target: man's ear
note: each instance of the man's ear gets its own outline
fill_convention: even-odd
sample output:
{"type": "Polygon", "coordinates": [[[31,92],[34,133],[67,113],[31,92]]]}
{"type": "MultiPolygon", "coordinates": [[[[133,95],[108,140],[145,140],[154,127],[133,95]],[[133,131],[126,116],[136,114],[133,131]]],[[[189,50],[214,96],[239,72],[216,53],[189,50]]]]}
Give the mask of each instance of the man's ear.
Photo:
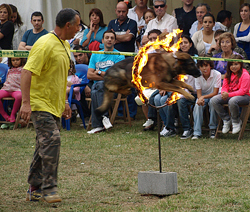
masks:
{"type": "Polygon", "coordinates": [[[70,22],[68,22],[65,24],[68,29],[70,26],[70,22]]]}

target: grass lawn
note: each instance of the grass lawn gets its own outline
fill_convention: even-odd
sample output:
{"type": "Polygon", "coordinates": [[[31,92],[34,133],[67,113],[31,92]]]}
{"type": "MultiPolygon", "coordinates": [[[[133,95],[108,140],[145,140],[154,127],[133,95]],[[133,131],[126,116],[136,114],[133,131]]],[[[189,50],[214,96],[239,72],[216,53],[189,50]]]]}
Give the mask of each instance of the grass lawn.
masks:
{"type": "Polygon", "coordinates": [[[207,131],[201,140],[182,140],[177,136],[173,138],[162,138],[162,168],[164,172],[177,172],[179,194],[165,197],[152,196],[143,196],[138,193],[138,171],[159,171],[158,154],[157,131],[143,132],[142,125],[145,121],[140,110],[137,119],[132,123],[132,127],[122,124],[117,124],[109,131],[92,135],[88,135],[79,122],[72,124],[70,131],[61,130],[61,147],[58,182],[59,192],[63,200],[60,204],[48,204],[40,202],[26,202],[27,178],[28,171],[35,145],[35,132],[33,127],[15,130],[0,130],[0,162],[1,166],[0,177],[0,211],[250,211],[250,171],[249,167],[250,157],[250,132],[245,132],[244,139],[238,142],[237,135],[221,135],[219,139],[209,139],[207,131]]]}

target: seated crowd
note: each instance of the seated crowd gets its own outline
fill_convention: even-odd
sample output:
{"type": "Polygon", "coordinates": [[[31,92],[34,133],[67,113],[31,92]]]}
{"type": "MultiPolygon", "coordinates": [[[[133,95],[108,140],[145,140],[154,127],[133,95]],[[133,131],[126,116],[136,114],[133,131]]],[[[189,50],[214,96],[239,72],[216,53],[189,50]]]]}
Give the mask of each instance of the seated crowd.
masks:
{"type": "MultiPolygon", "coordinates": [[[[74,38],[68,41],[72,50],[91,50],[95,51],[136,52],[146,43],[155,41],[161,33],[169,33],[178,28],[183,30],[181,37],[182,41],[179,51],[184,52],[192,56],[201,56],[230,59],[250,59],[250,4],[245,3],[240,6],[240,14],[242,22],[236,24],[232,33],[231,27],[232,21],[232,12],[225,10],[220,11],[215,18],[208,4],[200,3],[195,7],[192,1],[182,0],[183,7],[174,9],[172,15],[166,14],[167,6],[166,0],[153,0],[153,10],[147,7],[148,0],[135,1],[136,5],[129,9],[127,3],[120,1],[116,6],[115,13],[117,18],[105,24],[102,11],[96,7],[89,11],[89,23],[88,27],[82,20],[78,31],[74,38]]],[[[210,138],[215,138],[218,115],[223,121],[222,133],[227,133],[232,125],[232,134],[240,133],[241,125],[239,105],[248,104],[250,99],[249,89],[250,83],[250,67],[248,63],[219,61],[197,60],[197,66],[201,72],[201,76],[197,78],[188,75],[185,82],[194,88],[193,96],[195,100],[191,101],[183,96],[174,104],[160,109],[160,115],[163,125],[160,135],[164,137],[171,137],[177,135],[177,127],[180,123],[183,131],[180,139],[186,139],[191,137],[198,140],[202,135],[203,114],[205,107],[209,105],[209,120],[210,138]],[[223,108],[223,104],[228,104],[230,113],[223,108]],[[193,117],[193,127],[190,118],[193,117]]],[[[107,114],[98,117],[94,110],[102,104],[104,91],[103,80],[106,70],[116,63],[124,59],[123,55],[95,54],[73,52],[71,56],[73,68],[69,70],[67,94],[71,85],[80,83],[73,64],[87,64],[89,83],[81,94],[79,88],[74,88],[74,97],[81,102],[85,118],[91,117],[92,130],[88,131],[88,134],[97,133],[112,127],[107,114]],[[91,109],[87,105],[86,98],[91,98],[91,109]]],[[[0,49],[31,50],[34,43],[42,36],[49,32],[43,28],[44,19],[42,13],[38,11],[32,13],[31,18],[33,29],[28,30],[22,21],[17,9],[14,5],[2,4],[0,8],[0,13],[6,14],[0,16],[0,49]]],[[[15,116],[21,105],[20,76],[22,68],[26,61],[20,58],[1,58],[1,63],[8,63],[9,69],[6,80],[0,91],[0,99],[10,96],[16,98],[10,115],[5,112],[2,102],[0,100],[0,115],[7,121],[11,123],[15,122],[15,116]]],[[[151,105],[162,106],[172,94],[164,90],[149,90],[149,101],[151,105]]],[[[143,125],[144,131],[153,130],[156,125],[156,109],[143,105],[142,107],[146,120],[143,125]]],[[[127,97],[130,117],[134,119],[137,113],[136,94],[135,89],[131,89],[131,94],[127,97]]],[[[123,109],[121,104],[118,109],[118,116],[122,116],[123,109]]]]}

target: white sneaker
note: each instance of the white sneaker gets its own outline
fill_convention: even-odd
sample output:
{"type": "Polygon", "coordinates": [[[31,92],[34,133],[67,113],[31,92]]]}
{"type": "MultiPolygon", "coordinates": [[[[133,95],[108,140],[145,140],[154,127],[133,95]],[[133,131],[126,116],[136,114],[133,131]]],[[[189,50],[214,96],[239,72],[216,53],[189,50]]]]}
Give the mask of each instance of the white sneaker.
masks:
{"type": "Polygon", "coordinates": [[[230,128],[232,124],[232,120],[230,119],[229,121],[223,120],[223,124],[222,133],[224,133],[224,134],[229,132],[230,128]]]}
{"type": "Polygon", "coordinates": [[[143,125],[143,127],[147,127],[155,123],[154,122],[152,119],[148,119],[143,125]]]}
{"type": "Polygon", "coordinates": [[[102,122],[104,126],[105,129],[108,129],[113,127],[108,117],[104,116],[103,117],[102,122]]]}
{"type": "Polygon", "coordinates": [[[99,127],[92,129],[92,130],[87,132],[88,134],[92,134],[96,133],[101,132],[106,129],[103,127],[99,127]]]}
{"type": "Polygon", "coordinates": [[[232,130],[232,134],[236,134],[240,132],[242,123],[242,120],[240,120],[239,123],[232,123],[232,128],[233,126],[232,130]]]}
{"type": "Polygon", "coordinates": [[[165,136],[169,131],[165,126],[164,127],[160,133],[160,136],[165,136]]]}

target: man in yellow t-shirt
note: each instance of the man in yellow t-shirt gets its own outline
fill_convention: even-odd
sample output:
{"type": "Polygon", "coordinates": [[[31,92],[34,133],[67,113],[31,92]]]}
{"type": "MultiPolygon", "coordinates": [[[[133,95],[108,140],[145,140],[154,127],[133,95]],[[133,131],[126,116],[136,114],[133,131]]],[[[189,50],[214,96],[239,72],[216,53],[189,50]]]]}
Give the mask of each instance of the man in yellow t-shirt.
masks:
{"type": "Polygon", "coordinates": [[[57,173],[60,149],[60,137],[59,128],[61,115],[67,119],[71,118],[71,111],[66,98],[66,87],[68,71],[70,66],[70,46],[65,40],[72,39],[79,28],[80,20],[79,14],[72,9],[67,8],[62,10],[57,14],[56,21],[56,26],[53,32],[39,38],[33,46],[28,58],[27,62],[22,72],[21,79],[22,102],[22,106],[20,110],[21,117],[27,122],[32,119],[36,132],[36,148],[30,168],[28,179],[29,187],[26,199],[32,201],[42,200],[49,203],[61,202],[61,199],[57,192],[57,173]]]}

